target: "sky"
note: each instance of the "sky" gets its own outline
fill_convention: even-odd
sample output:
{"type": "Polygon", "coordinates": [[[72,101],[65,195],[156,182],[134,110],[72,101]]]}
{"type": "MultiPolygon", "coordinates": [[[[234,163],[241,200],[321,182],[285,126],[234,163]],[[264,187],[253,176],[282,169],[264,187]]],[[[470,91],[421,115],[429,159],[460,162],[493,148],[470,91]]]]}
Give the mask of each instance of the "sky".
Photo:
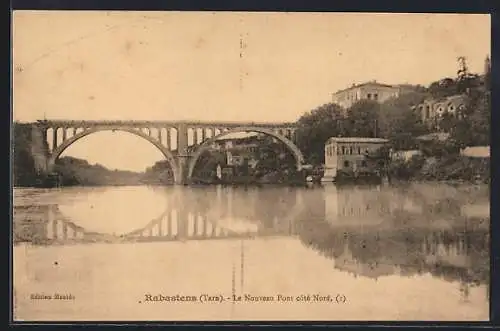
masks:
{"type": "MultiPolygon", "coordinates": [[[[409,83],[426,85],[443,77],[454,77],[458,68],[457,56],[465,56],[471,72],[482,72],[486,56],[490,54],[490,15],[454,14],[283,13],[177,12],[15,11],[13,17],[13,118],[18,121],[27,122],[45,118],[93,120],[108,119],[137,120],[161,120],[294,121],[304,113],[331,100],[331,94],[352,84],[373,80],[389,84],[409,83]]],[[[113,169],[142,170],[163,157],[153,145],[138,137],[124,133],[101,132],[84,138],[68,148],[64,154],[87,159],[91,163],[100,163],[113,169]],[[102,152],[102,146],[112,146],[114,153],[102,152]]]]}

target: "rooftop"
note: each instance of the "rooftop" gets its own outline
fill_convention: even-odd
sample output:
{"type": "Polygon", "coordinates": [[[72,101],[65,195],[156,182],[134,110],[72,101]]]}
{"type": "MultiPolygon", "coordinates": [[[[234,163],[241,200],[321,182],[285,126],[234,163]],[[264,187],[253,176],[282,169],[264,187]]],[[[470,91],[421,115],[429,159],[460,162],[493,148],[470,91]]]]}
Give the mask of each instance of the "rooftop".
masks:
{"type": "Polygon", "coordinates": [[[375,81],[371,81],[358,84],[354,84],[351,86],[347,88],[340,90],[339,90],[334,94],[346,91],[351,89],[360,87],[368,85],[375,85],[383,87],[394,88],[399,88],[396,86],[391,85],[387,84],[379,83],[378,82],[374,80],[375,81]]]}

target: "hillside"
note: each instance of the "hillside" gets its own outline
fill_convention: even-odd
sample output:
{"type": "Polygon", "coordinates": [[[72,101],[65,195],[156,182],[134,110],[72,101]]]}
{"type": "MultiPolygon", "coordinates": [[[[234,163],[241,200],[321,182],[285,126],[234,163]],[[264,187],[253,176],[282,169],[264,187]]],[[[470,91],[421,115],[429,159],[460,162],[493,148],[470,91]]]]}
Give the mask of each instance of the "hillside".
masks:
{"type": "Polygon", "coordinates": [[[72,157],[65,157],[58,159],[55,170],[60,176],[60,185],[64,186],[79,185],[93,186],[102,185],[141,185],[144,174],[130,171],[120,170],[111,170],[99,164],[91,165],[87,161],[72,157]]]}

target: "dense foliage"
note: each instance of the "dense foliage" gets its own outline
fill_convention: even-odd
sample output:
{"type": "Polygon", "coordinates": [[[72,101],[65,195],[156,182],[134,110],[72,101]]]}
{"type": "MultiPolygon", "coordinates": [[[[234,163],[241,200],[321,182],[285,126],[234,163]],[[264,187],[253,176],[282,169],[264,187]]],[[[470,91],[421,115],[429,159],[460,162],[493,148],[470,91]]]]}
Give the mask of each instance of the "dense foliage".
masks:
{"type": "Polygon", "coordinates": [[[31,145],[31,129],[29,125],[14,123],[13,128],[13,165],[12,169],[13,177],[13,186],[27,186],[36,181],[37,179],[37,175],[35,171],[34,161],[31,152],[30,143],[31,145]]]}
{"type": "Polygon", "coordinates": [[[138,185],[142,183],[143,179],[143,174],[130,171],[118,170],[111,170],[99,164],[90,165],[86,160],[66,156],[57,160],[56,164],[55,171],[59,176],[60,181],[59,184],[63,186],[80,185],[90,186],[109,185],[138,185]]]}
{"type": "Polygon", "coordinates": [[[303,152],[307,162],[315,164],[324,162],[324,145],[326,140],[331,137],[341,135],[346,133],[343,123],[343,112],[341,107],[335,104],[330,103],[321,106],[306,113],[300,117],[297,123],[297,144],[300,150],[303,152]]]}
{"type": "MultiPolygon", "coordinates": [[[[379,137],[389,139],[392,150],[408,150],[420,148],[420,144],[416,137],[437,131],[451,134],[448,143],[455,146],[443,146],[457,151],[467,146],[484,146],[490,144],[491,98],[490,85],[490,74],[488,70],[483,77],[473,74],[462,75],[456,78],[445,78],[433,83],[427,88],[417,86],[412,89],[408,88],[397,97],[389,99],[380,104],[369,100],[361,100],[354,104],[348,109],[343,109],[338,105],[332,103],[323,105],[306,113],[297,121],[298,129],[298,144],[305,156],[307,162],[313,164],[320,164],[324,162],[324,144],[328,138],[336,136],[365,137],[379,137]],[[455,116],[446,112],[433,126],[423,122],[417,108],[426,98],[440,99],[454,95],[464,95],[467,101],[465,108],[455,116]]],[[[438,150],[442,147],[438,144],[435,149],[436,153],[442,153],[438,150]]]]}
{"type": "Polygon", "coordinates": [[[391,163],[389,169],[389,175],[392,179],[407,180],[429,180],[433,181],[437,180],[448,181],[469,181],[490,183],[490,158],[477,158],[458,155],[457,154],[451,155],[436,157],[438,156],[426,157],[421,155],[415,156],[408,162],[398,160],[391,163]]]}
{"type": "Polygon", "coordinates": [[[166,184],[172,184],[174,180],[172,168],[167,160],[157,161],[153,166],[147,168],[141,180],[143,183],[155,185],[166,184]]]}

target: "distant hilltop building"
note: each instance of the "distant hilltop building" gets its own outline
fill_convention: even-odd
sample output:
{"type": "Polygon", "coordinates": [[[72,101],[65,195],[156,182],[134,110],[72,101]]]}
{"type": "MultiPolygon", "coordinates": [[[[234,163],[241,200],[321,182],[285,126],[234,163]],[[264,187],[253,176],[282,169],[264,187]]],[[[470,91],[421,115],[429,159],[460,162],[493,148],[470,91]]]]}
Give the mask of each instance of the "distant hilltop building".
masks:
{"type": "MultiPolygon", "coordinates": [[[[439,120],[446,114],[454,116],[461,116],[462,111],[466,109],[469,101],[467,94],[468,92],[460,94],[456,94],[444,97],[438,98],[429,97],[414,108],[418,113],[422,121],[430,126],[439,126],[439,120]]],[[[465,62],[465,58],[461,57],[459,59],[459,69],[457,73],[458,81],[469,78],[475,79],[478,88],[488,88],[487,81],[489,73],[491,69],[491,65],[489,57],[486,57],[484,64],[484,73],[477,75],[471,74],[469,73],[465,62]]],[[[439,84],[445,84],[446,79],[442,79],[439,84]]]]}
{"type": "Polygon", "coordinates": [[[414,87],[403,85],[391,85],[379,83],[375,81],[367,82],[360,84],[353,84],[351,87],[338,91],[332,95],[332,102],[337,104],[345,108],[349,108],[355,103],[361,100],[373,100],[381,103],[393,97],[397,97],[408,90],[412,90],[414,87]]]}
{"type": "Polygon", "coordinates": [[[442,117],[446,113],[456,116],[460,114],[460,111],[463,111],[466,107],[468,100],[466,95],[459,94],[437,99],[430,98],[425,100],[415,108],[418,111],[423,122],[429,124],[433,124],[442,117]]]}

